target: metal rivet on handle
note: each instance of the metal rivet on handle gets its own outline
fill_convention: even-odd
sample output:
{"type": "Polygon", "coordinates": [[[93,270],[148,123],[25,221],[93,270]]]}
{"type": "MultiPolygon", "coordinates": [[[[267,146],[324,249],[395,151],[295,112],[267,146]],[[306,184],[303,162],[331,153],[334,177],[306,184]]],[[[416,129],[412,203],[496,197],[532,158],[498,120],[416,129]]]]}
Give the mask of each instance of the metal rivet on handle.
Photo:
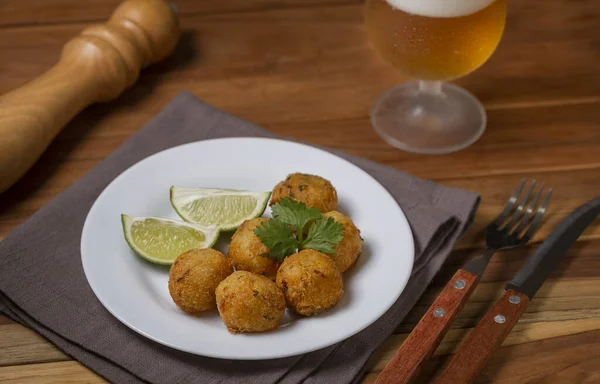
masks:
{"type": "Polygon", "coordinates": [[[462,289],[465,288],[466,284],[464,280],[458,280],[454,283],[454,287],[458,289],[462,289]]]}
{"type": "Polygon", "coordinates": [[[438,317],[443,317],[445,315],[445,311],[443,309],[439,308],[438,308],[434,310],[434,316],[440,318],[438,317]]]}
{"type": "Polygon", "coordinates": [[[509,301],[512,304],[519,304],[520,302],[521,301],[519,296],[513,295],[514,296],[510,296],[509,301]]]}
{"type": "Polygon", "coordinates": [[[496,315],[494,318],[494,320],[495,322],[500,324],[505,323],[506,319],[504,316],[500,315],[496,315]]]}

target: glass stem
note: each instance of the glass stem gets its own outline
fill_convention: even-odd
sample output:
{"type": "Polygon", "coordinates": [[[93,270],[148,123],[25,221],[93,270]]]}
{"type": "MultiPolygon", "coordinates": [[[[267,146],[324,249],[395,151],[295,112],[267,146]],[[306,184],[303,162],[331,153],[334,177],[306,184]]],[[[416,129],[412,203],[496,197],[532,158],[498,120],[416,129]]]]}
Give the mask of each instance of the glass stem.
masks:
{"type": "Polygon", "coordinates": [[[428,81],[423,80],[419,81],[419,92],[422,93],[428,93],[434,95],[442,95],[442,82],[440,81],[428,81]]]}

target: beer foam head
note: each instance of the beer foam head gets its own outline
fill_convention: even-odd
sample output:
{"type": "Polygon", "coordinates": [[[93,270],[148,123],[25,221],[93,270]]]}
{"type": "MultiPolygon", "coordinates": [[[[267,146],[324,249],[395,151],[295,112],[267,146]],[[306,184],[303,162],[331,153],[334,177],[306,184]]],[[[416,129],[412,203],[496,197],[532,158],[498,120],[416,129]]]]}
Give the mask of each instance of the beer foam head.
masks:
{"type": "Polygon", "coordinates": [[[455,17],[466,16],[478,12],[491,4],[496,0],[386,0],[392,7],[401,10],[405,12],[422,16],[435,17],[455,17]]]}

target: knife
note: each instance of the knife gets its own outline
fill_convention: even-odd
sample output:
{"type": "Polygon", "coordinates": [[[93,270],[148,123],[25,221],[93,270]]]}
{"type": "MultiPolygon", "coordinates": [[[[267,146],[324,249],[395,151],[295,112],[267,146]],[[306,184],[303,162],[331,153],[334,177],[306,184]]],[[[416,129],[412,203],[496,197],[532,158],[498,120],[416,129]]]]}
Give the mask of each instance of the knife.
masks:
{"type": "Polygon", "coordinates": [[[494,351],[498,349],[515,325],[525,310],[529,302],[552,272],[558,265],[566,252],[577,240],[584,231],[596,218],[600,213],[600,197],[581,206],[564,219],[560,223],[520,270],[506,286],[504,295],[484,317],[462,345],[445,370],[434,382],[434,384],[456,384],[471,383],[482,370],[494,351]]]}

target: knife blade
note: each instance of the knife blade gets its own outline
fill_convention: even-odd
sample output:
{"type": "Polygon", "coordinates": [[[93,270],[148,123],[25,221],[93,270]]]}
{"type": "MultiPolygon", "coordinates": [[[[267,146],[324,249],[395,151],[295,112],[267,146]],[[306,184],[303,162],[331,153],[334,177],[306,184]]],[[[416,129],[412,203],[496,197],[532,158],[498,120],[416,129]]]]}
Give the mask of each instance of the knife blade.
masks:
{"type": "Polygon", "coordinates": [[[568,216],[563,219],[525,264],[505,287],[506,292],[510,289],[526,294],[530,299],[534,296],[546,279],[558,265],[567,251],[577,240],[585,230],[596,218],[600,213],[600,198],[597,198],[579,207],[568,216]]]}
{"type": "Polygon", "coordinates": [[[445,370],[433,383],[442,384],[471,383],[483,369],[486,363],[495,350],[499,348],[526,309],[529,302],[547,278],[558,265],[567,251],[577,240],[585,230],[597,217],[600,213],[600,197],[581,206],[563,219],[514,277],[505,287],[506,292],[483,318],[462,345],[445,370]]]}

